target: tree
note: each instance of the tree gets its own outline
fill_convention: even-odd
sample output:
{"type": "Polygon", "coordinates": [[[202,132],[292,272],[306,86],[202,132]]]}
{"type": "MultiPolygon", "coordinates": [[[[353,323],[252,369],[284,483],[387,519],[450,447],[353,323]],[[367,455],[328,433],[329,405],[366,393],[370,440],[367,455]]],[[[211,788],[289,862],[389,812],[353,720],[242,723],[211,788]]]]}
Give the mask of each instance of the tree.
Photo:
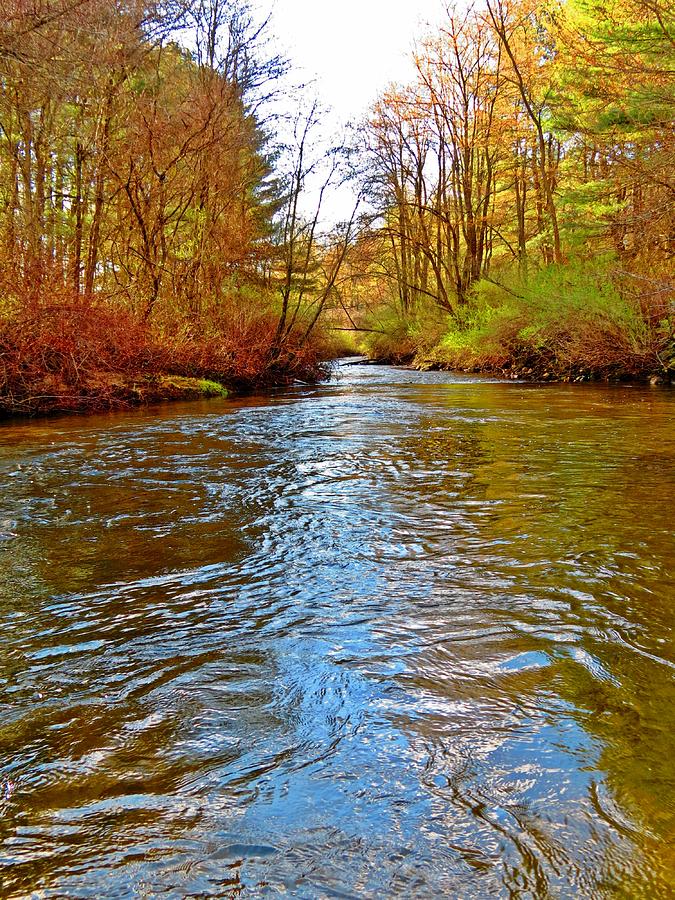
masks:
{"type": "Polygon", "coordinates": [[[278,353],[297,328],[301,333],[301,345],[308,340],[336,289],[341,269],[354,235],[357,212],[360,201],[359,197],[348,221],[334,226],[328,234],[322,232],[322,215],[324,199],[327,193],[336,183],[346,178],[347,149],[342,145],[331,147],[326,154],[323,148],[317,148],[312,139],[320,117],[320,106],[314,101],[306,114],[299,113],[294,124],[292,145],[288,149],[290,168],[286,180],[286,189],[281,213],[280,236],[281,265],[278,275],[278,287],[281,304],[276,330],[274,352],[278,353]],[[310,179],[318,179],[314,206],[308,216],[303,208],[307,185],[310,179]]]}
{"type": "Polygon", "coordinates": [[[488,19],[499,39],[510,68],[509,77],[517,89],[526,114],[535,130],[536,138],[536,152],[533,157],[535,185],[541,200],[541,207],[547,218],[551,230],[552,244],[550,262],[559,263],[564,261],[556,201],[556,186],[558,166],[560,159],[560,148],[550,127],[550,107],[551,89],[546,77],[547,64],[550,60],[550,51],[538,38],[542,29],[536,14],[536,8],[527,1],[518,0],[510,5],[506,0],[486,0],[488,19]]]}

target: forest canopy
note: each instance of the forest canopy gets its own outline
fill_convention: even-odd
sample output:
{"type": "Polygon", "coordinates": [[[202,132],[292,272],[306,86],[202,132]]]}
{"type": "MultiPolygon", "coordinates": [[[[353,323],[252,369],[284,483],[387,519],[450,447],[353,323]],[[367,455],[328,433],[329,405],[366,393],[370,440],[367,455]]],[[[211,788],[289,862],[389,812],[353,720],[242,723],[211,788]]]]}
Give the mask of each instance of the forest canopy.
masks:
{"type": "Polygon", "coordinates": [[[281,122],[265,116],[269,97],[278,91],[288,63],[271,49],[268,27],[243,0],[189,0],[154,4],[137,0],[10,0],[0,30],[0,345],[4,411],[44,409],[130,400],[128,378],[192,375],[241,386],[323,376],[322,360],[337,350],[324,336],[353,334],[352,347],[387,359],[416,359],[420,364],[497,369],[571,377],[669,375],[673,365],[673,90],[675,43],[672,8],[662,0],[534,2],[530,0],[487,0],[483,5],[449,8],[440,25],[417,42],[413,83],[391,86],[379,99],[351,143],[320,154],[314,142],[320,107],[287,97],[295,124],[285,154],[279,155],[281,122]],[[321,201],[346,174],[358,182],[352,218],[329,231],[322,228],[321,201]],[[326,172],[315,211],[309,213],[301,195],[320,162],[326,172]]]}
{"type": "Polygon", "coordinates": [[[377,336],[370,343],[375,352],[422,356],[450,365],[482,363],[494,368],[518,359],[551,369],[572,366],[580,377],[596,373],[635,374],[669,369],[673,354],[673,296],[672,263],[675,241],[673,214],[675,33],[672,6],[660,0],[533,2],[529,0],[487,0],[483,6],[449,8],[441,27],[420,40],[415,53],[416,81],[393,87],[380,98],[367,121],[366,182],[378,223],[363,239],[355,271],[364,292],[372,294],[374,282],[388,301],[368,323],[377,336]],[[364,263],[372,281],[363,280],[364,263]]]}

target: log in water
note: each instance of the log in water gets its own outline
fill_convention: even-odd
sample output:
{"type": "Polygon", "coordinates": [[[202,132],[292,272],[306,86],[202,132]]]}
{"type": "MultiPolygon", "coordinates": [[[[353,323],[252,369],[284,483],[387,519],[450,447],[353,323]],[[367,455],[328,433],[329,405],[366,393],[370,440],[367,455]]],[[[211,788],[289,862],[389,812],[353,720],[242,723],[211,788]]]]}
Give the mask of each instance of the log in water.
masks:
{"type": "Polygon", "coordinates": [[[168,406],[152,411],[5,425],[0,428],[0,618],[3,640],[0,668],[0,893],[5,897],[247,896],[348,897],[668,897],[675,888],[674,689],[675,547],[675,392],[632,386],[535,386],[381,368],[346,366],[335,383],[257,398],[168,406]]]}

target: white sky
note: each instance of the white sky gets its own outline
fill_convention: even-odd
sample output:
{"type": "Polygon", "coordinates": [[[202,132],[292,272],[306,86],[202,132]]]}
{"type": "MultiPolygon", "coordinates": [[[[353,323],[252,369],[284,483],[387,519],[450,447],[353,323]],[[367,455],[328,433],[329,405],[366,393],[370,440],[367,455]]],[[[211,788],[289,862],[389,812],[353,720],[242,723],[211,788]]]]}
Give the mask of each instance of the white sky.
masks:
{"type": "MultiPolygon", "coordinates": [[[[414,77],[414,68],[410,57],[415,40],[423,35],[429,24],[440,21],[445,4],[441,0],[280,0],[256,0],[262,14],[273,11],[269,30],[282,54],[289,58],[291,65],[290,80],[295,83],[312,82],[306,94],[317,98],[322,109],[331,110],[322,117],[321,134],[326,141],[339,137],[347,123],[358,124],[379,94],[392,82],[407,83],[414,77]]],[[[353,190],[346,186],[331,192],[325,197],[321,219],[326,225],[349,218],[355,201],[353,190]]],[[[302,207],[308,215],[315,209],[319,184],[310,180],[302,207]]]]}
{"type": "Polygon", "coordinates": [[[423,33],[425,24],[439,20],[442,7],[441,0],[306,0],[273,0],[272,30],[300,73],[300,77],[316,78],[316,92],[322,102],[332,108],[336,116],[343,121],[360,119],[376,96],[392,81],[407,82],[412,76],[412,66],[408,58],[415,39],[423,33]]]}

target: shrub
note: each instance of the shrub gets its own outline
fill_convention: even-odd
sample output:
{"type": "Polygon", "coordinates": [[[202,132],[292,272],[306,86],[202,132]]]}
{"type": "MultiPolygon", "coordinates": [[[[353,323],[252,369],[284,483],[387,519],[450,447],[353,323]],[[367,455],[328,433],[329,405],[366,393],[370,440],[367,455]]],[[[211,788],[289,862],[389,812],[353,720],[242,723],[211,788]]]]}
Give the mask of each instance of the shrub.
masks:
{"type": "Polygon", "coordinates": [[[535,374],[546,371],[561,378],[584,377],[640,377],[674,367],[672,320],[668,316],[668,302],[662,294],[636,297],[622,289],[621,279],[608,268],[581,264],[550,267],[534,274],[526,284],[507,274],[502,286],[486,280],[478,284],[469,304],[455,320],[431,356],[432,361],[456,368],[531,368],[535,374]]]}
{"type": "Polygon", "coordinates": [[[280,348],[276,343],[276,319],[271,313],[245,315],[241,311],[235,315],[176,325],[172,334],[153,332],[148,326],[122,308],[102,304],[63,303],[46,306],[31,305],[0,318],[0,414],[122,406],[163,396],[158,380],[164,375],[204,380],[243,389],[298,380],[314,382],[328,375],[327,350],[320,331],[313,341],[303,342],[301,334],[291,334],[280,348]],[[135,383],[142,381],[143,390],[135,383]]]}
{"type": "Polygon", "coordinates": [[[365,320],[365,327],[373,330],[363,333],[360,342],[361,350],[371,358],[375,360],[400,364],[410,362],[417,356],[426,352],[440,339],[447,325],[447,315],[432,303],[422,302],[417,305],[415,309],[406,314],[393,304],[376,311],[365,320]]]}

